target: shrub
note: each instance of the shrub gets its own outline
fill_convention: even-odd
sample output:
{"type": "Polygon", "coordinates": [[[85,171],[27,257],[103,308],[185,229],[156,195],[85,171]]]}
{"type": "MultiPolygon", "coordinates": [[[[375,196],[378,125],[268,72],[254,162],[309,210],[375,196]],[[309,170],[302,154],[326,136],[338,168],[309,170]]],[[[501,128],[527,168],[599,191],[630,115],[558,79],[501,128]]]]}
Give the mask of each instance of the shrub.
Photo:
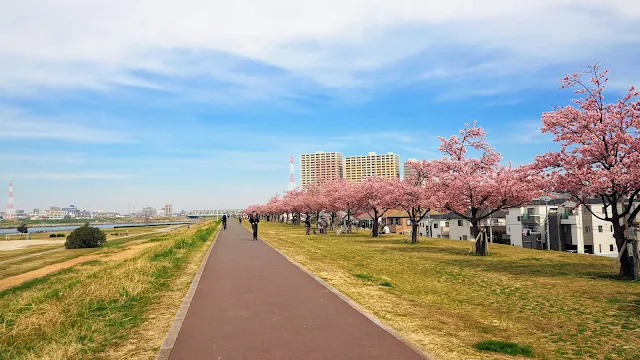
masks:
{"type": "Polygon", "coordinates": [[[26,224],[22,224],[17,227],[17,231],[20,233],[28,233],[28,229],[26,224]]]}
{"type": "Polygon", "coordinates": [[[88,248],[92,248],[101,247],[104,242],[106,242],[106,235],[99,229],[94,227],[90,227],[89,223],[85,223],[82,227],[75,229],[67,238],[65,244],[66,249],[88,248]]]}
{"type": "Polygon", "coordinates": [[[65,235],[60,233],[55,235],[58,237],[65,237],[65,235]]]}
{"type": "Polygon", "coordinates": [[[54,234],[50,234],[49,236],[50,238],[54,238],[58,235],[54,234]]]}

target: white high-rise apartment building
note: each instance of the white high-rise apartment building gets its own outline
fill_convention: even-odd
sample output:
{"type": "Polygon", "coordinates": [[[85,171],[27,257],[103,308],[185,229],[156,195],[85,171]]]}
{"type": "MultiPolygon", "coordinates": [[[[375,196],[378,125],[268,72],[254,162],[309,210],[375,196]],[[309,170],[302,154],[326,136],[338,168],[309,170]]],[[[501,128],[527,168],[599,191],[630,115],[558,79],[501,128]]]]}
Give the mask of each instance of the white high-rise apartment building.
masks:
{"type": "Polygon", "coordinates": [[[351,181],[358,182],[362,182],[365,178],[375,176],[386,178],[400,178],[400,156],[391,152],[379,155],[374,152],[370,152],[365,156],[350,156],[345,158],[345,178],[351,181]]]}
{"type": "Polygon", "coordinates": [[[312,184],[325,181],[339,179],[343,177],[343,157],[342,153],[334,152],[315,152],[317,153],[305,154],[300,155],[300,183],[303,189],[305,189],[312,184]]]}

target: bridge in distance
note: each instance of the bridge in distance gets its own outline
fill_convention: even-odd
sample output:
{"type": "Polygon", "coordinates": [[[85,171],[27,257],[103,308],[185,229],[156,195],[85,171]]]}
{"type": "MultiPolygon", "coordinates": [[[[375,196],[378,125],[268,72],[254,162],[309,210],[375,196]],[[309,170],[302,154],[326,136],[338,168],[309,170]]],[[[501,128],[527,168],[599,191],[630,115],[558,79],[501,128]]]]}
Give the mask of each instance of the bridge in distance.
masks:
{"type": "Polygon", "coordinates": [[[222,216],[222,214],[232,215],[236,215],[242,213],[242,209],[215,209],[211,210],[193,210],[187,211],[187,217],[192,218],[198,218],[215,217],[217,218],[222,216]]]}

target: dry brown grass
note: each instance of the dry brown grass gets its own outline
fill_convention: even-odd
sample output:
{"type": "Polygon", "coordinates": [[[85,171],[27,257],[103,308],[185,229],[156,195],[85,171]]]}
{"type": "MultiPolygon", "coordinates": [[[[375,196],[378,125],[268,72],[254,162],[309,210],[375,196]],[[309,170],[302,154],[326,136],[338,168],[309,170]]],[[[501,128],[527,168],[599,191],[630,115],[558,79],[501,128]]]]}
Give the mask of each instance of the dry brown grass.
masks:
{"type": "Polygon", "coordinates": [[[393,235],[375,239],[364,234],[335,236],[304,236],[304,228],[264,222],[260,224],[260,236],[312,271],[426,351],[439,359],[514,359],[506,355],[478,352],[472,345],[481,341],[495,339],[533,346],[537,358],[552,359],[640,359],[640,284],[608,278],[614,259],[593,256],[521,249],[509,246],[490,244],[491,256],[483,258],[467,254],[470,242],[438,239],[424,239],[417,245],[405,244],[401,237],[393,235]],[[383,282],[390,282],[391,287],[379,286],[383,282]]]}
{"type": "MultiPolygon", "coordinates": [[[[175,234],[158,235],[141,244],[128,244],[123,252],[112,248],[105,249],[99,260],[89,261],[23,285],[0,292],[0,358],[17,359],[77,359],[114,358],[138,358],[137,354],[159,347],[164,335],[159,330],[154,337],[139,330],[151,318],[151,311],[159,306],[168,314],[175,314],[180,304],[169,300],[178,298],[185,280],[180,280],[180,288],[174,286],[175,279],[189,276],[185,269],[191,270],[190,263],[196,258],[200,258],[210,241],[198,240],[198,234],[210,234],[210,232],[197,232],[200,227],[211,227],[209,223],[175,234]],[[164,293],[175,294],[165,299],[164,293]],[[146,337],[141,341],[137,336],[146,337]]],[[[150,326],[168,328],[173,316],[167,316],[150,326]]]]}
{"type": "Polygon", "coordinates": [[[201,249],[187,265],[177,278],[173,280],[171,288],[164,292],[163,295],[151,303],[148,307],[148,316],[143,324],[132,332],[129,339],[126,343],[116,347],[112,347],[100,355],[101,359],[111,360],[128,359],[154,359],[173,321],[177,311],[180,307],[183,299],[190,287],[192,281],[210,245],[201,249]]]}
{"type": "Polygon", "coordinates": [[[0,251],[0,261],[2,261],[20,257],[33,254],[50,250],[63,247],[61,244],[44,244],[38,245],[29,246],[26,248],[21,249],[4,251],[0,251]]]}

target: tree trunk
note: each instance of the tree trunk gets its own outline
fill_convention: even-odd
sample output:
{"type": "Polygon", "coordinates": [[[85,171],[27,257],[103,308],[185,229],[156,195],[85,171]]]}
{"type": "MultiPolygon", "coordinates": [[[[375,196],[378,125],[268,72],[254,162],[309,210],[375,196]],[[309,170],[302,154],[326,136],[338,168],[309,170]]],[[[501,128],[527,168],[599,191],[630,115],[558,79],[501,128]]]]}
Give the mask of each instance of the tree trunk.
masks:
{"type": "MultiPolygon", "coordinates": [[[[482,256],[486,256],[487,255],[487,251],[486,236],[482,235],[476,242],[476,255],[482,256]]],[[[480,233],[480,229],[477,221],[473,222],[472,223],[471,230],[472,236],[475,240],[477,238],[480,233]]]]}
{"type": "Polygon", "coordinates": [[[350,209],[348,209],[347,212],[347,230],[348,228],[347,233],[351,234],[349,233],[351,233],[351,228],[350,213],[350,209]]]}
{"type": "Polygon", "coordinates": [[[412,243],[416,243],[418,242],[419,228],[419,223],[416,222],[412,220],[411,222],[412,224],[412,243]]]}
{"type": "Polygon", "coordinates": [[[376,210],[374,210],[374,218],[372,228],[372,237],[378,237],[379,233],[379,228],[377,220],[378,218],[378,211],[376,210]]]}
{"type": "Polygon", "coordinates": [[[616,241],[618,252],[623,251],[622,255],[620,259],[620,276],[627,278],[633,278],[633,264],[632,257],[630,257],[628,253],[628,249],[625,243],[624,230],[620,227],[614,230],[614,237],[616,241]]]}

